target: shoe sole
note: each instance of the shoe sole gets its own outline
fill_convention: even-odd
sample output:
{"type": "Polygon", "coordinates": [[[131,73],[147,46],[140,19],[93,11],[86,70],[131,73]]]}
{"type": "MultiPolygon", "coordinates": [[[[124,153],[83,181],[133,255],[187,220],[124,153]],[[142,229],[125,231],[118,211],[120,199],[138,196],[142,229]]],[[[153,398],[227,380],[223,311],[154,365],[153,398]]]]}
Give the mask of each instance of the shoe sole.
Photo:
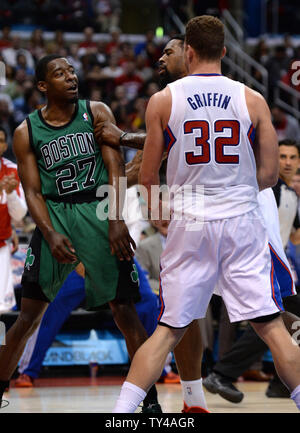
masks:
{"type": "Polygon", "coordinates": [[[243,400],[244,396],[243,394],[239,396],[233,397],[235,396],[229,395],[225,392],[221,391],[218,391],[218,394],[223,398],[229,401],[230,402],[235,403],[239,403],[243,400]]]}

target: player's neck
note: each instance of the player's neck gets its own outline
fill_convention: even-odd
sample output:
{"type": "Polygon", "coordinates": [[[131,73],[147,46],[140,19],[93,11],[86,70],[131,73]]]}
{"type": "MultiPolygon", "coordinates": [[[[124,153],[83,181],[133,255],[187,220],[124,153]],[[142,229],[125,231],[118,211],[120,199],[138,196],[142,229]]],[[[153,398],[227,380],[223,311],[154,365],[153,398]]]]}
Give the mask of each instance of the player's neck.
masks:
{"type": "Polygon", "coordinates": [[[281,175],[278,177],[281,177],[279,178],[285,182],[287,186],[291,187],[292,184],[293,176],[291,177],[287,177],[285,176],[281,175]]]}
{"type": "Polygon", "coordinates": [[[59,103],[55,102],[55,103],[48,100],[46,107],[42,111],[43,118],[49,123],[53,123],[57,126],[62,125],[68,122],[72,117],[74,113],[76,106],[75,102],[66,102],[59,103]]]}
{"type": "Polygon", "coordinates": [[[189,75],[200,74],[221,74],[221,63],[219,62],[192,62],[189,66],[189,75]]]}

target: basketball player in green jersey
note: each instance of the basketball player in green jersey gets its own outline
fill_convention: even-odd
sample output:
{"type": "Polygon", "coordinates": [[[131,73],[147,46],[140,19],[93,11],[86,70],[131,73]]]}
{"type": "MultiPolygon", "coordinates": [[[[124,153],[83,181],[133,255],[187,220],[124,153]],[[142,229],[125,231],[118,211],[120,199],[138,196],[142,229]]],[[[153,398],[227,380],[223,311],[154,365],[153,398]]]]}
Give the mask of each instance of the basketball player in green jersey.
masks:
{"type": "MultiPolygon", "coordinates": [[[[6,335],[6,344],[0,347],[0,401],[21,356],[28,339],[38,325],[48,305],[55,297],[68,274],[81,262],[84,266],[87,309],[93,309],[109,302],[115,322],[125,337],[130,359],[148,336],[138,317],[133,303],[139,299],[137,271],[132,259],[135,245],[121,216],[125,191],[119,191],[119,178],[125,176],[124,162],[120,151],[95,141],[93,132],[95,123],[106,121],[115,122],[110,109],[103,103],[78,100],[78,81],[73,66],[62,56],[51,55],[43,58],[37,63],[36,76],[38,89],[47,96],[47,106],[33,112],[15,131],[13,145],[17,160],[19,173],[30,213],[37,226],[28,249],[22,280],[23,289],[20,315],[6,335]],[[114,186],[115,200],[110,197],[106,198],[109,215],[115,218],[97,219],[97,208],[100,199],[96,195],[97,188],[107,184],[114,186]]],[[[144,401],[143,412],[161,412],[154,386],[144,401]]]]}

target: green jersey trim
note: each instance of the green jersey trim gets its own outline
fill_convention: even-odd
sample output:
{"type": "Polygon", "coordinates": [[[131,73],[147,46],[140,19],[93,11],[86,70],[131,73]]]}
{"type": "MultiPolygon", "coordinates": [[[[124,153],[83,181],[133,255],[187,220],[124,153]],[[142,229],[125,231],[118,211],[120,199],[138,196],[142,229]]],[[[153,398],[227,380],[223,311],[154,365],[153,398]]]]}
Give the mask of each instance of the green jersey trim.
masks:
{"type": "Polygon", "coordinates": [[[39,109],[38,111],[38,115],[42,123],[48,127],[49,128],[54,130],[58,130],[63,129],[69,126],[75,119],[78,113],[79,105],[77,100],[76,104],[75,109],[71,118],[66,124],[59,126],[54,126],[48,123],[47,123],[42,114],[42,109],[39,109]]]}

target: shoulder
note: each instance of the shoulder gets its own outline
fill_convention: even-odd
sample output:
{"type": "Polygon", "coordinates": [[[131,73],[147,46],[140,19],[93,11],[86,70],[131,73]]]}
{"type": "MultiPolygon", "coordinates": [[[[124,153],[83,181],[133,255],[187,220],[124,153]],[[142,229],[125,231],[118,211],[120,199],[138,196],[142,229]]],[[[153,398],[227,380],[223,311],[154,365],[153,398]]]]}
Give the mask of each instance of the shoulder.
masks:
{"type": "Polygon", "coordinates": [[[271,114],[267,103],[264,97],[258,92],[252,89],[245,85],[245,95],[246,103],[249,113],[251,119],[255,127],[256,127],[259,122],[263,120],[271,119],[271,114]]]}
{"type": "Polygon", "coordinates": [[[107,120],[113,120],[113,115],[111,109],[104,103],[100,101],[86,101],[89,102],[91,111],[94,118],[96,121],[96,119],[104,121],[107,120]]]}
{"type": "Polygon", "coordinates": [[[147,107],[146,118],[149,117],[159,117],[163,119],[166,118],[168,119],[170,114],[171,109],[172,99],[171,92],[169,86],[166,87],[166,88],[152,95],[148,103],[147,107]]]}
{"type": "Polygon", "coordinates": [[[267,104],[265,98],[258,92],[245,85],[245,94],[247,105],[249,102],[249,105],[253,106],[258,103],[259,107],[267,107],[267,104]]]}
{"type": "Polygon", "coordinates": [[[20,135],[25,134],[27,133],[28,135],[28,128],[27,117],[26,119],[22,121],[22,122],[15,130],[14,135],[20,135]]]}

